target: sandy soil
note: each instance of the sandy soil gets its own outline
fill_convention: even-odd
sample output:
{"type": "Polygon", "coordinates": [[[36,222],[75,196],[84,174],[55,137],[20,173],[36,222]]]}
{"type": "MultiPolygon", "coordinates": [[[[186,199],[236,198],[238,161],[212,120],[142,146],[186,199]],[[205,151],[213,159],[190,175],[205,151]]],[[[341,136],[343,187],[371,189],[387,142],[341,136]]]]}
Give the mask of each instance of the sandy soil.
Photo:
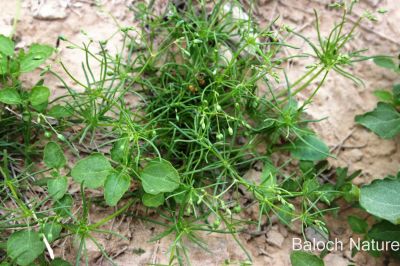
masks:
{"type": "MultiPolygon", "coordinates": [[[[329,77],[325,85],[317,95],[307,112],[314,119],[327,118],[321,122],[314,125],[314,129],[332,148],[340,146],[333,151],[337,158],[329,159],[332,166],[348,166],[351,171],[359,169],[363,170],[363,175],[354,181],[358,184],[368,183],[373,178],[381,178],[388,174],[398,173],[400,160],[399,139],[384,140],[354,124],[354,116],[372,109],[377,104],[372,92],[377,89],[389,89],[397,76],[366,61],[357,65],[352,71],[365,82],[365,86],[357,86],[350,81],[333,73],[329,77]]],[[[91,38],[98,40],[110,37],[118,28],[110,14],[122,25],[132,25],[132,13],[125,7],[133,1],[115,0],[111,1],[69,0],[25,0],[22,4],[17,30],[18,47],[24,47],[36,42],[55,45],[58,36],[63,35],[73,42],[80,43],[91,38]],[[46,10],[39,10],[49,3],[55,8],[46,10]]],[[[145,265],[151,263],[168,263],[168,251],[171,239],[166,238],[154,243],[148,243],[149,239],[162,231],[159,227],[127,217],[119,217],[113,223],[111,228],[128,238],[124,240],[113,237],[99,235],[99,239],[109,253],[119,265],[145,265]]],[[[330,1],[304,0],[294,1],[272,0],[259,0],[256,15],[263,26],[271,19],[279,15],[279,22],[291,25],[308,37],[315,37],[312,8],[316,8],[321,15],[322,31],[326,33],[340,15],[326,8],[330,1]]],[[[360,15],[364,9],[371,10],[383,7],[390,11],[376,23],[368,23],[357,32],[355,40],[351,44],[352,48],[369,47],[368,54],[397,54],[400,50],[400,40],[395,38],[400,35],[400,29],[396,26],[400,20],[400,5],[394,1],[365,0],[355,11],[360,15]]],[[[241,234],[240,238],[252,256],[254,265],[290,265],[289,256],[293,237],[299,236],[299,229],[288,229],[281,225],[275,224],[269,227],[264,227],[264,232],[259,235],[241,234]]],[[[212,253],[207,253],[188,242],[192,265],[221,265],[227,262],[234,264],[247,260],[245,255],[231,237],[222,235],[203,235],[212,253]]],[[[341,252],[328,255],[325,259],[326,265],[347,265],[351,263],[358,265],[378,265],[395,264],[383,258],[376,259],[361,253],[352,259],[350,252],[341,252]]],[[[84,79],[80,67],[82,56],[81,52],[60,47],[60,51],[52,65],[56,72],[63,73],[57,61],[61,58],[74,76],[84,79]]],[[[17,0],[6,1],[2,0],[0,11],[0,33],[9,34],[12,30],[12,20],[16,13],[17,0]]],[[[346,241],[351,235],[345,220],[350,211],[342,211],[337,218],[329,218],[332,230],[331,237],[337,237],[346,241]]],[[[74,253],[74,246],[69,241],[58,243],[57,253],[70,260],[74,253]]],[[[101,257],[94,245],[89,243],[91,265],[108,265],[107,261],[101,257]]],[[[53,97],[64,93],[56,79],[48,76],[45,83],[53,90],[53,97]]],[[[290,76],[294,77],[303,71],[305,66],[301,64],[291,65],[290,76]]],[[[105,216],[110,210],[93,207],[92,213],[100,213],[105,216]]],[[[118,47],[119,39],[107,44],[110,49],[118,47]]],[[[255,210],[251,208],[244,214],[250,217],[257,215],[255,210]]],[[[34,83],[33,74],[25,77],[28,83],[34,83]]],[[[301,41],[293,39],[297,46],[306,47],[301,41]]],[[[305,92],[298,100],[304,100],[309,92],[305,92]]],[[[156,1],[162,6],[167,1],[156,1]]],[[[99,218],[94,215],[92,219],[99,218]]]]}

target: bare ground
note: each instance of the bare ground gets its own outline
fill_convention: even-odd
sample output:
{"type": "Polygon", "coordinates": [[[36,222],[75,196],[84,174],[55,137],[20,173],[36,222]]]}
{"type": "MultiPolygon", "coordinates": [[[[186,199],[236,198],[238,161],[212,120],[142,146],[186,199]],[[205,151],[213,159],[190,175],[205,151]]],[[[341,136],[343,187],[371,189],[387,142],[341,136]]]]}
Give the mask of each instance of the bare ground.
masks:
{"type": "MultiPolygon", "coordinates": [[[[377,89],[390,89],[396,76],[370,62],[366,62],[357,65],[352,71],[365,82],[365,86],[357,86],[350,81],[334,74],[330,75],[325,85],[319,92],[307,112],[314,119],[327,118],[313,127],[329,145],[337,157],[329,160],[333,166],[349,167],[351,171],[359,169],[363,170],[363,175],[354,181],[358,184],[368,183],[374,178],[381,178],[388,174],[395,174],[399,169],[400,155],[398,151],[399,139],[391,140],[382,140],[354,123],[354,116],[370,110],[377,104],[372,92],[377,89]]],[[[132,13],[125,7],[133,1],[118,0],[110,1],[96,1],[99,5],[94,4],[95,1],[64,0],[23,0],[16,34],[19,47],[24,47],[36,42],[54,45],[59,35],[63,35],[73,42],[80,43],[89,39],[101,40],[111,36],[118,28],[109,13],[122,25],[132,25],[132,13]],[[38,12],[42,3],[55,5],[55,9],[38,12]],[[50,13],[52,20],[44,20],[40,17],[50,13]],[[86,37],[81,31],[88,33],[86,37]]],[[[110,228],[125,236],[127,240],[101,235],[97,236],[108,252],[119,265],[145,265],[153,263],[168,263],[169,250],[171,239],[166,238],[152,243],[147,241],[163,228],[128,217],[120,217],[113,222],[110,228]]],[[[312,9],[317,9],[321,15],[322,31],[326,34],[339,15],[326,8],[330,1],[304,0],[295,1],[271,0],[259,0],[256,15],[262,25],[267,24],[270,19],[280,15],[280,23],[287,23],[308,37],[315,37],[312,9]]],[[[357,34],[352,44],[353,48],[369,48],[368,54],[397,54],[400,49],[400,30],[398,26],[400,19],[400,6],[397,1],[381,0],[365,0],[355,11],[360,15],[364,9],[373,10],[382,7],[390,10],[377,23],[365,25],[357,34]]],[[[289,257],[293,237],[299,237],[299,228],[290,229],[278,224],[264,228],[265,232],[261,235],[241,234],[240,239],[253,258],[254,265],[290,265],[289,257]]],[[[247,258],[231,236],[213,234],[203,236],[211,253],[206,252],[189,242],[191,261],[193,265],[222,265],[226,260],[235,265],[247,258]]],[[[324,258],[326,265],[347,265],[351,263],[358,265],[398,265],[383,258],[377,259],[362,253],[352,258],[349,251],[332,253],[324,258]]],[[[80,69],[82,54],[78,51],[61,48],[59,53],[53,64],[53,69],[59,73],[63,72],[57,62],[60,58],[75,77],[84,78],[80,69]]],[[[337,237],[346,242],[352,236],[345,218],[355,210],[345,210],[336,218],[330,217],[331,237],[337,237]]],[[[0,33],[9,34],[12,30],[12,20],[16,13],[17,0],[2,1],[0,12],[0,33]]],[[[57,242],[56,253],[68,259],[73,259],[75,249],[72,241],[57,242]]],[[[94,245],[89,243],[91,265],[108,265],[107,261],[101,257],[94,245]]],[[[64,93],[56,79],[48,76],[45,83],[53,90],[52,98],[64,93]]],[[[112,211],[93,206],[91,219],[96,220],[112,211]]],[[[294,77],[304,71],[304,64],[291,65],[290,76],[294,77]]],[[[251,208],[244,214],[250,218],[257,215],[256,210],[251,208]]],[[[118,39],[108,45],[110,49],[118,47],[118,39]]],[[[29,75],[24,78],[33,85],[33,75],[29,75]]],[[[305,44],[296,40],[292,40],[302,48],[305,44]]],[[[307,95],[306,91],[298,100],[304,100],[307,95]]],[[[160,6],[165,5],[166,1],[156,1],[160,6]]]]}

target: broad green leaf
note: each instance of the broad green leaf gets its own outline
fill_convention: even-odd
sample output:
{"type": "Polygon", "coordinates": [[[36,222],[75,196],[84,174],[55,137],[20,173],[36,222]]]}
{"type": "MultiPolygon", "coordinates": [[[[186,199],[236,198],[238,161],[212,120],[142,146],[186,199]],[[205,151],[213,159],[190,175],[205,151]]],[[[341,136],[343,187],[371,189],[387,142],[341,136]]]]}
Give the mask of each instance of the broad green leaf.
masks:
{"type": "Polygon", "coordinates": [[[280,205],[277,213],[278,219],[284,224],[288,226],[290,226],[294,217],[294,213],[293,209],[289,208],[291,207],[287,205],[280,205]]]}
{"type": "Polygon", "coordinates": [[[299,163],[299,167],[301,171],[304,175],[304,177],[311,177],[315,176],[315,172],[316,168],[315,167],[315,163],[312,161],[300,161],[299,163]]]}
{"type": "Polygon", "coordinates": [[[277,170],[275,166],[270,161],[266,161],[268,162],[265,162],[261,176],[261,185],[266,187],[270,187],[276,185],[277,182],[276,179],[277,170]]]}
{"type": "Polygon", "coordinates": [[[37,112],[44,113],[47,108],[48,104],[48,102],[45,102],[45,103],[38,105],[32,105],[33,109],[35,109],[37,112]]]}
{"type": "Polygon", "coordinates": [[[154,195],[152,194],[145,193],[142,197],[142,201],[145,206],[148,207],[157,207],[161,206],[164,202],[164,194],[162,193],[154,195]]]}
{"type": "Polygon", "coordinates": [[[62,226],[59,223],[55,222],[49,222],[51,223],[46,223],[43,228],[43,233],[46,237],[49,243],[51,243],[55,241],[59,237],[62,230],[62,226]]]}
{"type": "Polygon", "coordinates": [[[400,101],[400,84],[395,84],[392,89],[394,99],[398,104],[400,101]]]}
{"type": "Polygon", "coordinates": [[[9,38],[3,35],[0,35],[0,53],[5,55],[7,56],[11,56],[15,53],[14,52],[15,47],[13,41],[9,38]]]}
{"type": "Polygon", "coordinates": [[[70,266],[72,265],[68,262],[60,258],[55,258],[55,259],[51,261],[50,266],[70,266]]]}
{"type": "Polygon", "coordinates": [[[326,184],[321,185],[318,190],[320,191],[321,195],[321,199],[329,205],[337,198],[339,197],[341,193],[336,190],[334,185],[329,183],[324,183],[326,184]]]}
{"type": "Polygon", "coordinates": [[[298,191],[300,187],[300,185],[298,181],[294,180],[291,178],[287,178],[282,184],[282,188],[288,191],[293,192],[298,191]]]}
{"type": "Polygon", "coordinates": [[[53,52],[54,49],[52,47],[45,45],[33,44],[30,48],[27,54],[26,54],[21,58],[20,63],[21,66],[20,69],[21,72],[29,72],[35,69],[42,64],[50,57],[53,52]]]}
{"type": "Polygon", "coordinates": [[[290,258],[292,266],[324,266],[324,263],[322,259],[317,256],[307,252],[301,251],[293,251],[290,256],[290,258]]]}
{"type": "Polygon", "coordinates": [[[3,88],[5,89],[0,89],[0,102],[3,103],[11,105],[20,104],[22,103],[22,100],[18,92],[15,88],[3,88]]]}
{"type": "Polygon", "coordinates": [[[22,265],[22,266],[31,264],[38,256],[44,252],[45,246],[37,232],[30,230],[21,230],[14,233],[8,238],[7,245],[7,253],[10,258],[15,261],[18,265],[22,265]]]}
{"type": "Polygon", "coordinates": [[[387,57],[381,56],[383,57],[375,57],[373,60],[375,64],[381,67],[394,70],[397,69],[397,65],[394,62],[392,58],[388,57],[387,57]]]}
{"type": "Polygon", "coordinates": [[[365,220],[360,218],[356,216],[350,215],[347,219],[349,224],[351,228],[354,233],[363,234],[367,232],[368,228],[368,224],[365,220]]]}
{"type": "Polygon", "coordinates": [[[46,166],[50,168],[54,168],[58,169],[63,167],[66,163],[66,159],[62,150],[58,144],[54,142],[50,142],[45,146],[44,153],[44,159],[43,159],[46,166]]]}
{"type": "Polygon", "coordinates": [[[394,99],[392,93],[388,91],[380,90],[378,90],[374,92],[374,94],[379,100],[380,101],[390,103],[392,103],[394,99]]]}
{"type": "MultiPolygon", "coordinates": [[[[368,238],[373,239],[377,241],[391,241],[391,242],[400,240],[400,225],[395,225],[387,221],[381,221],[380,223],[374,224],[368,233],[368,238]]],[[[391,257],[395,258],[400,259],[400,251],[390,250],[391,257]]]]}
{"type": "Polygon", "coordinates": [[[63,176],[62,177],[52,178],[54,179],[49,179],[47,183],[49,195],[55,200],[59,200],[60,199],[64,196],[67,191],[68,187],[68,182],[67,177],[63,176]]]}
{"type": "Polygon", "coordinates": [[[360,175],[362,171],[360,170],[356,171],[349,175],[348,174],[348,168],[340,168],[340,167],[336,169],[336,182],[335,186],[337,189],[341,189],[346,183],[350,182],[355,178],[360,175]]]}
{"type": "Polygon", "coordinates": [[[263,193],[265,197],[273,197],[274,193],[273,189],[277,182],[276,178],[277,170],[274,165],[270,162],[266,162],[264,165],[263,171],[261,175],[261,183],[259,184],[260,188],[261,189],[262,189],[264,193],[263,193]]]}
{"type": "MultiPolygon", "coordinates": [[[[184,204],[185,200],[187,196],[187,194],[191,192],[190,188],[189,191],[182,185],[180,185],[174,192],[173,199],[174,199],[176,203],[180,204],[184,204]]],[[[198,199],[193,199],[191,200],[195,201],[198,199]]],[[[198,195],[194,193],[193,196],[198,195]]],[[[159,195],[161,194],[156,194],[159,195]]],[[[142,199],[143,201],[143,198],[142,199]]]]}
{"type": "Polygon", "coordinates": [[[163,159],[159,160],[157,159],[148,163],[141,173],[141,177],[143,188],[145,192],[154,195],[165,192],[171,192],[175,190],[179,186],[180,182],[180,178],[179,174],[175,168],[171,164],[171,163],[163,159]]]}
{"type": "Polygon", "coordinates": [[[399,241],[400,239],[400,225],[395,225],[389,222],[385,221],[382,221],[378,223],[373,225],[371,229],[369,230],[368,235],[370,238],[381,241],[399,241]]]}
{"type": "Polygon", "coordinates": [[[84,182],[84,186],[91,188],[97,188],[103,186],[105,181],[107,177],[110,173],[112,169],[110,162],[101,154],[95,153],[77,162],[71,172],[71,175],[76,182],[80,183],[84,182]]]}
{"type": "Polygon", "coordinates": [[[66,194],[59,200],[54,203],[54,211],[59,215],[63,217],[69,217],[71,213],[71,208],[73,203],[73,199],[71,195],[67,194],[66,194]]]}
{"type": "Polygon", "coordinates": [[[319,200],[317,199],[321,196],[320,195],[319,189],[321,185],[315,176],[311,177],[310,177],[303,182],[302,187],[302,192],[312,201],[319,200]]]}
{"type": "Polygon", "coordinates": [[[29,99],[30,101],[33,106],[38,106],[47,103],[50,95],[50,91],[47,87],[43,86],[37,86],[33,87],[30,93],[29,99]]]}
{"type": "Polygon", "coordinates": [[[395,224],[400,224],[400,179],[386,178],[382,180],[374,180],[371,184],[363,186],[360,190],[360,203],[363,208],[368,212],[378,217],[389,221],[395,224]]]}
{"type": "Polygon", "coordinates": [[[48,115],[52,117],[57,119],[64,118],[71,116],[73,113],[73,111],[68,107],[60,105],[55,105],[48,111],[48,115]]]}
{"type": "MultiPolygon", "coordinates": [[[[380,257],[381,255],[382,257],[382,252],[377,249],[373,248],[370,248],[372,249],[367,250],[367,253],[372,256],[376,258],[380,257]]],[[[372,247],[372,240],[368,235],[362,240],[370,243],[368,244],[372,247]]],[[[357,249],[355,246],[354,249],[357,249]]],[[[375,239],[374,242],[376,243],[375,239]]]]}
{"type": "Polygon", "coordinates": [[[129,149],[129,138],[126,136],[124,135],[114,143],[112,148],[111,151],[111,158],[115,161],[117,162],[124,163],[124,162],[129,155],[128,153],[129,149]]]}
{"type": "Polygon", "coordinates": [[[0,55],[0,75],[3,75],[7,73],[8,65],[8,61],[9,61],[7,57],[1,57],[0,55]]]}
{"type": "Polygon", "coordinates": [[[29,49],[29,51],[28,53],[44,55],[42,56],[46,58],[46,59],[50,57],[54,51],[54,48],[48,45],[40,44],[32,44],[29,49]]]}
{"type": "Polygon", "coordinates": [[[398,111],[392,105],[385,103],[380,102],[374,110],[365,114],[356,116],[355,121],[360,124],[369,129],[375,133],[379,136],[386,139],[395,137],[396,135],[400,133],[400,115],[398,111]]]}
{"type": "Polygon", "coordinates": [[[304,192],[307,196],[308,195],[316,191],[320,188],[320,184],[316,178],[314,177],[309,179],[308,179],[304,181],[302,187],[303,185],[303,194],[304,192]]]}
{"type": "Polygon", "coordinates": [[[342,168],[340,167],[336,169],[336,187],[339,188],[346,184],[348,173],[348,168],[342,168]]]}
{"type": "Polygon", "coordinates": [[[108,176],[107,176],[104,187],[104,196],[107,204],[111,206],[115,206],[129,188],[130,186],[131,181],[129,176],[121,172],[112,171],[108,176]]]}
{"type": "Polygon", "coordinates": [[[397,261],[399,261],[400,259],[400,250],[396,251],[391,250],[390,252],[390,256],[396,260],[397,261]]]}
{"type": "Polygon", "coordinates": [[[341,189],[343,198],[349,203],[358,201],[360,193],[360,191],[359,187],[351,183],[346,183],[341,189]]]}
{"type": "Polygon", "coordinates": [[[324,142],[323,142],[315,136],[310,135],[302,137],[302,139],[298,138],[293,144],[290,149],[292,156],[300,160],[318,161],[325,159],[329,156],[329,149],[324,142]]]}

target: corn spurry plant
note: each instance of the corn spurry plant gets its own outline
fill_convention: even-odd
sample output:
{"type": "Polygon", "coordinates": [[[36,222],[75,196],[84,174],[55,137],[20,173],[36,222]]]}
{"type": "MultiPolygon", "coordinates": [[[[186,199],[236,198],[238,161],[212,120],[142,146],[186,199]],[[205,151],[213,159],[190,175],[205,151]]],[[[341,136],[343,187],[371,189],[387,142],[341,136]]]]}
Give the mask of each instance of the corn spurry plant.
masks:
{"type": "Polygon", "coordinates": [[[349,52],[346,47],[364,16],[348,29],[347,17],[353,5],[339,5],[344,14],[328,36],[321,36],[317,14],[317,43],[287,27],[278,27],[275,20],[262,30],[238,2],[218,0],[211,4],[189,2],[179,5],[170,4],[162,16],[153,15],[153,5],[136,4],[132,11],[142,27],[121,27],[122,47],[115,55],[107,50],[107,41],[80,45],[69,41],[67,37],[59,37],[71,49],[80,49],[84,56],[82,65],[85,81],[78,80],[61,61],[62,66],[76,86],[72,86],[48,67],[44,71],[59,78],[68,93],[49,102],[50,92],[41,81],[29,92],[22,88],[18,73],[32,70],[50,56],[53,50],[46,46],[32,46],[28,52],[15,55],[13,42],[3,35],[0,40],[2,86],[0,100],[4,107],[2,123],[14,125],[18,131],[30,130],[22,143],[8,131],[1,134],[2,155],[1,228],[4,232],[1,237],[0,249],[4,250],[4,262],[10,264],[70,265],[53,255],[52,242],[68,237],[77,247],[75,265],[88,264],[86,241],[92,240],[109,262],[114,263],[102,245],[94,238],[94,233],[117,234],[100,228],[120,215],[129,215],[159,224],[166,230],[152,240],[157,240],[169,235],[176,237],[169,249],[170,263],[190,264],[190,256],[183,242],[189,240],[208,250],[200,236],[200,232],[214,232],[231,234],[251,262],[251,257],[240,242],[238,235],[251,223],[259,229],[265,225],[264,218],[276,217],[288,227],[299,221],[304,229],[311,226],[324,233],[329,231],[324,220],[325,213],[337,210],[336,200],[342,196],[350,203],[358,200],[358,189],[350,182],[358,173],[348,176],[346,169],[337,169],[335,185],[320,178],[328,170],[326,164],[318,162],[330,156],[329,149],[307,125],[312,122],[303,115],[305,110],[332,70],[358,83],[362,82],[343,68],[368,58],[359,51],[349,52]],[[285,64],[291,60],[309,57],[315,60],[294,83],[286,79],[285,90],[277,90],[275,85],[285,74],[285,64]],[[283,56],[282,49],[297,49],[282,40],[291,34],[303,39],[311,46],[312,52],[289,57],[283,56]],[[97,222],[91,222],[89,208],[91,202],[116,207],[116,212],[97,222]],[[137,215],[130,207],[138,202],[160,214],[156,220],[143,214],[137,215]],[[256,222],[241,218],[242,207],[258,205],[259,217],[256,222]],[[297,103],[295,96],[307,88],[312,88],[312,93],[304,103],[297,103]],[[259,179],[246,177],[245,173],[256,166],[262,169],[259,179]],[[68,190],[69,180],[80,185],[80,195],[71,195],[68,190]],[[104,199],[90,196],[90,189],[103,189],[104,199]],[[30,164],[41,160],[36,147],[43,147],[43,167],[30,164]],[[276,163],[272,156],[288,156],[285,163],[276,163]],[[69,156],[77,157],[74,165],[67,164],[69,156]],[[33,191],[34,186],[44,187],[41,192],[33,191]],[[292,160],[300,161],[298,168],[291,164],[292,160]],[[20,153],[10,152],[17,147],[20,153]],[[42,135],[51,140],[43,141],[42,135]]]}

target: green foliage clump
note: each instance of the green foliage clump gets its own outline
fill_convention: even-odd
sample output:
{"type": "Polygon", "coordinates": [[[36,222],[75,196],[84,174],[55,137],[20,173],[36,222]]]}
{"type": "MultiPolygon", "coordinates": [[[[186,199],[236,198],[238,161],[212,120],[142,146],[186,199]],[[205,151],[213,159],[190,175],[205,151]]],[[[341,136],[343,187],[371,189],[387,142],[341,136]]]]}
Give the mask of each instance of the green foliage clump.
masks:
{"type": "MultiPolygon", "coordinates": [[[[374,94],[379,100],[377,107],[373,111],[360,115],[356,116],[355,120],[359,124],[369,129],[382,138],[386,139],[393,138],[400,133],[400,115],[399,111],[400,101],[400,84],[395,84],[392,89],[392,92],[384,90],[377,90],[374,94]]],[[[396,72],[400,74],[400,67],[394,63],[393,59],[388,57],[374,57],[374,62],[378,65],[396,72]]]]}
{"type": "MultiPolygon", "coordinates": [[[[62,67],[76,85],[71,86],[48,67],[43,71],[59,78],[68,93],[50,102],[50,91],[41,80],[27,92],[19,79],[21,73],[34,70],[53,54],[53,49],[43,45],[32,45],[28,51],[14,52],[14,43],[8,37],[0,36],[0,103],[6,107],[0,114],[6,130],[0,129],[0,146],[3,163],[0,169],[4,187],[1,191],[2,203],[12,202],[17,209],[6,208],[0,219],[0,229],[16,229],[3,238],[7,243],[7,262],[26,265],[36,262],[46,265],[63,265],[67,262],[56,259],[48,263],[44,250],[52,257],[51,243],[62,238],[70,237],[77,248],[76,265],[86,258],[86,240],[91,240],[108,260],[113,262],[94,234],[116,234],[101,227],[122,214],[135,216],[129,208],[137,202],[155,210],[160,216],[155,220],[147,216],[138,217],[161,225],[166,229],[152,240],[157,240],[169,235],[176,237],[170,248],[170,263],[189,264],[189,253],[183,242],[187,238],[205,249],[205,244],[199,236],[200,232],[230,233],[251,261],[251,257],[243,247],[237,236],[248,223],[263,227],[263,217],[275,216],[288,227],[299,221],[304,229],[311,226],[325,233],[329,231],[324,218],[325,212],[338,210],[337,200],[343,197],[349,203],[357,202],[360,191],[352,182],[359,172],[350,175],[342,167],[335,172],[336,184],[321,178],[328,170],[324,160],[331,156],[329,148],[310,128],[305,110],[324,83],[329,73],[334,71],[357,83],[362,82],[344,68],[367,59],[360,51],[346,51],[345,46],[352,38],[354,31],[366,16],[362,17],[346,32],[348,7],[339,5],[344,15],[326,38],[320,34],[318,15],[316,26],[319,41],[315,44],[304,36],[285,26],[279,27],[275,21],[263,29],[250,17],[237,15],[242,8],[238,1],[216,1],[211,9],[204,3],[196,4],[190,1],[180,8],[170,3],[165,14],[158,16],[153,14],[151,5],[138,4],[133,11],[141,24],[141,30],[131,27],[121,28],[122,48],[114,55],[107,50],[107,41],[78,45],[60,37],[69,49],[80,49],[85,56],[82,65],[85,81],[77,80],[61,62],[62,67]],[[314,60],[293,83],[287,79],[284,64],[304,57],[314,60]],[[296,49],[283,40],[292,35],[302,38],[309,44],[311,52],[288,57],[284,56],[283,49],[296,49]],[[90,204],[117,206],[115,212],[97,222],[90,219],[90,204]],[[249,205],[242,200],[245,194],[258,207],[259,217],[256,221],[242,220],[241,211],[249,205]],[[260,178],[248,178],[246,172],[257,165],[262,167],[260,178]],[[312,89],[309,97],[302,103],[296,101],[295,96],[306,89],[312,89]],[[70,181],[80,186],[80,195],[71,195],[68,190],[70,181]],[[32,185],[43,187],[40,195],[28,197],[32,185]],[[38,147],[43,147],[43,167],[37,167],[31,162],[39,162],[38,147]],[[23,132],[24,143],[12,138],[16,132],[23,132]],[[91,189],[104,191],[102,198],[92,196],[91,189]],[[273,156],[284,156],[288,160],[277,164],[273,156]],[[92,69],[92,61],[98,63],[99,71],[92,69]],[[67,163],[72,156],[75,162],[73,166],[67,163]],[[19,158],[25,158],[23,166],[17,162],[19,158]],[[277,88],[283,81],[284,89],[277,88]],[[20,153],[10,152],[13,148],[20,153]]],[[[294,266],[307,259],[320,266],[322,262],[318,257],[299,252],[291,255],[294,266]]]]}

